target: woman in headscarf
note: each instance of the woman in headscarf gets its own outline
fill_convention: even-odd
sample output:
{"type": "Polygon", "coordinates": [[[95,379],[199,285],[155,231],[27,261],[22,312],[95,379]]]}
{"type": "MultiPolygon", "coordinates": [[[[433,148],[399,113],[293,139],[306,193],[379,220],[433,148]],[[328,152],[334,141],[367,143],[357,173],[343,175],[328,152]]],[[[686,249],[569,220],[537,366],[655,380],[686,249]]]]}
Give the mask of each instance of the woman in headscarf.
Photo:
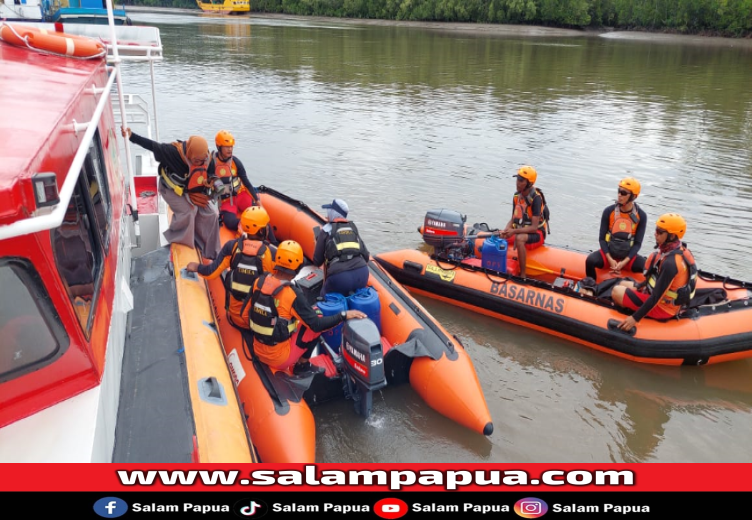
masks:
{"type": "Polygon", "coordinates": [[[342,294],[346,297],[367,286],[369,275],[368,263],[370,255],[353,222],[346,220],[349,209],[345,201],[341,199],[335,199],[330,203],[321,207],[327,210],[327,223],[322,229],[317,238],[313,260],[314,265],[323,265],[325,278],[321,295],[334,292],[342,294]]]}
{"type": "Polygon", "coordinates": [[[208,143],[202,136],[192,136],[186,141],[178,141],[171,143],[159,143],[136,134],[129,128],[123,128],[122,134],[132,142],[152,152],[159,163],[159,192],[169,206],[173,213],[168,230],[164,232],[165,239],[171,243],[178,243],[198,248],[204,258],[215,259],[220,249],[218,211],[210,197],[211,189],[206,173],[209,152],[208,143]]]}

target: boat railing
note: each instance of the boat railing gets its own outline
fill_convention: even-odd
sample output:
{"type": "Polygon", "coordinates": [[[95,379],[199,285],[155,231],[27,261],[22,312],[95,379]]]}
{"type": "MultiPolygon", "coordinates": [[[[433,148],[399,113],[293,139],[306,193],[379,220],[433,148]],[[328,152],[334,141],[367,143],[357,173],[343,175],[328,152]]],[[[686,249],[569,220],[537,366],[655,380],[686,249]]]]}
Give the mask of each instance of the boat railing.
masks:
{"type": "Polygon", "coordinates": [[[63,220],[81,171],[82,166],[86,158],[91,143],[105,107],[109,105],[110,99],[107,94],[112,88],[118,75],[119,69],[115,68],[109,76],[107,84],[103,88],[91,87],[92,94],[101,95],[90,121],[86,122],[71,121],[71,127],[76,132],[86,130],[68,171],[62,187],[59,191],[58,196],[60,201],[50,213],[40,214],[30,218],[14,222],[5,226],[0,226],[0,240],[56,228],[60,226],[63,220]]]}

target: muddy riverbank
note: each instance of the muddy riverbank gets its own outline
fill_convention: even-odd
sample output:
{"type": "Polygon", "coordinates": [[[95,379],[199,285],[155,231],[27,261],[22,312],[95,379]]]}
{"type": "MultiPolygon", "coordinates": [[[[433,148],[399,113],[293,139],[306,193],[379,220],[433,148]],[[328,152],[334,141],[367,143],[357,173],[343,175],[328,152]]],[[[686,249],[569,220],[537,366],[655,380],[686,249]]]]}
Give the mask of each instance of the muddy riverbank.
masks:
{"type": "MultiPolygon", "coordinates": [[[[247,15],[227,17],[240,20],[246,19],[300,22],[302,21],[313,24],[329,24],[371,26],[418,27],[444,32],[481,36],[489,36],[572,37],[588,36],[640,41],[652,41],[658,43],[677,43],[695,45],[746,48],[752,50],[752,38],[739,39],[697,35],[686,35],[636,31],[615,30],[608,28],[578,30],[537,26],[517,25],[461,23],[451,22],[430,22],[341,18],[290,15],[273,13],[251,13],[247,15]]],[[[127,6],[128,13],[151,13],[208,16],[216,17],[217,15],[205,14],[197,9],[186,9],[134,6],[127,6]]]]}

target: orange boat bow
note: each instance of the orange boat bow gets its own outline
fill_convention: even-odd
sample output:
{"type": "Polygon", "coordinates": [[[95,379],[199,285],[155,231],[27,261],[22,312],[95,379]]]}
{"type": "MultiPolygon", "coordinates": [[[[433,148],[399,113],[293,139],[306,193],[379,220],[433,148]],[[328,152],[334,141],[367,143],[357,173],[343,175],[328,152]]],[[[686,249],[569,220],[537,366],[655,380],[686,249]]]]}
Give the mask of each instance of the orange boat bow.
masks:
{"type": "Polygon", "coordinates": [[[461,347],[457,348],[458,358],[450,361],[445,355],[438,362],[426,357],[414,359],[410,372],[410,384],[430,407],[447,417],[472,430],[490,436],[493,431],[493,425],[478,378],[468,355],[461,347]]]}

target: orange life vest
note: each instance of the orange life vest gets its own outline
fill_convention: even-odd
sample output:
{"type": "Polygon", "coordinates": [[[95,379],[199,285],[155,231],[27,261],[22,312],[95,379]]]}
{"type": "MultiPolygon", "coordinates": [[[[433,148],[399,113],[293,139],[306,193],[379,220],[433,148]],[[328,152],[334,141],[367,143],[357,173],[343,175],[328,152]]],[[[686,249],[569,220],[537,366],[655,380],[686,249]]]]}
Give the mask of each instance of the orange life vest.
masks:
{"type": "Polygon", "coordinates": [[[514,209],[513,210],[513,228],[517,228],[524,227],[532,223],[533,211],[533,203],[536,196],[541,196],[541,213],[539,217],[538,229],[547,232],[547,228],[548,214],[546,202],[542,192],[538,188],[533,188],[528,196],[524,196],[520,193],[515,193],[513,200],[514,209]]]}
{"type": "Polygon", "coordinates": [[[637,205],[633,203],[632,211],[623,214],[617,204],[616,207],[609,217],[609,231],[606,236],[606,241],[609,241],[610,237],[618,233],[626,233],[629,235],[629,239],[633,239],[640,221],[637,205]]]}
{"type": "Polygon", "coordinates": [[[180,196],[186,191],[196,193],[201,193],[208,194],[210,190],[206,172],[207,172],[207,167],[206,163],[198,166],[193,165],[187,158],[185,154],[187,145],[186,141],[174,142],[172,144],[177,149],[182,160],[189,168],[188,176],[182,176],[173,172],[169,172],[162,168],[160,170],[160,174],[167,185],[180,196]]]}
{"type": "Polygon", "coordinates": [[[625,213],[621,212],[618,203],[609,218],[609,230],[606,235],[605,240],[609,245],[609,253],[617,260],[621,260],[627,257],[634,243],[634,238],[640,221],[637,204],[633,203],[632,211],[625,213]]]}
{"type": "Polygon", "coordinates": [[[241,180],[237,175],[237,167],[232,156],[228,161],[221,160],[216,152],[212,152],[211,160],[214,165],[214,175],[227,187],[220,196],[221,200],[238,194],[242,186],[241,180]]]}
{"type": "Polygon", "coordinates": [[[666,253],[652,253],[648,259],[646,272],[647,292],[651,293],[655,286],[663,263],[667,261],[675,261],[678,271],[667,290],[661,297],[657,306],[672,315],[678,314],[682,307],[688,305],[695,293],[697,274],[696,262],[691,252],[683,245],[666,253]]]}

